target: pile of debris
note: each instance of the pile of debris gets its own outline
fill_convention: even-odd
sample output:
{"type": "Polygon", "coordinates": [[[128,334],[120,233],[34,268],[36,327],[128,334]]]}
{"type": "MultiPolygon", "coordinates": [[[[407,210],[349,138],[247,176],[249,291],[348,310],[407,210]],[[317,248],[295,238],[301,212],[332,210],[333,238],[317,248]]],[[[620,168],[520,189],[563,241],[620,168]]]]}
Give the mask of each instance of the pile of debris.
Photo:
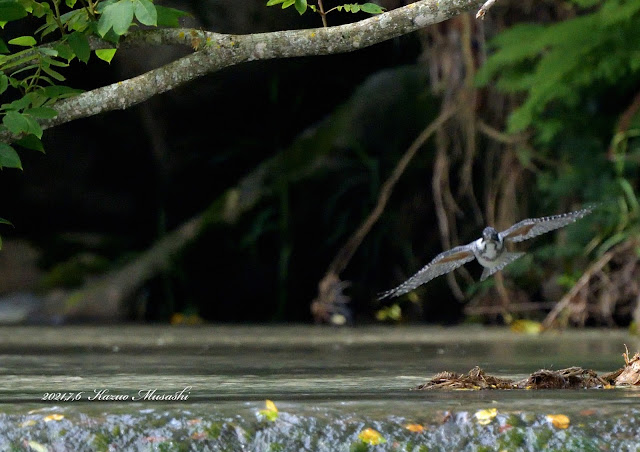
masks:
{"type": "Polygon", "coordinates": [[[636,353],[630,360],[627,350],[623,355],[625,362],[625,366],[617,371],[600,376],[593,370],[574,367],[558,370],[549,370],[541,369],[531,374],[528,378],[518,381],[488,375],[480,368],[476,366],[466,374],[460,374],[453,372],[440,372],[429,381],[415,388],[417,390],[449,389],[455,390],[508,389],[588,389],[593,388],[608,389],[618,386],[631,385],[640,386],[640,353],[636,353]]]}

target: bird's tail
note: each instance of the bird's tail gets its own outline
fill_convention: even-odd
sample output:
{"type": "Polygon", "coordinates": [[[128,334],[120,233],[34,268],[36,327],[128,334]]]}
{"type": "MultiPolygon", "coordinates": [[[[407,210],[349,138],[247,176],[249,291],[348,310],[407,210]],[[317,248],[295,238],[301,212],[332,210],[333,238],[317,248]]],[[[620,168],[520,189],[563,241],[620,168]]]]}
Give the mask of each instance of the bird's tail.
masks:
{"type": "Polygon", "coordinates": [[[496,272],[501,270],[505,267],[525,254],[524,252],[505,252],[500,258],[500,260],[495,267],[485,267],[480,279],[482,281],[483,281],[496,272]]]}

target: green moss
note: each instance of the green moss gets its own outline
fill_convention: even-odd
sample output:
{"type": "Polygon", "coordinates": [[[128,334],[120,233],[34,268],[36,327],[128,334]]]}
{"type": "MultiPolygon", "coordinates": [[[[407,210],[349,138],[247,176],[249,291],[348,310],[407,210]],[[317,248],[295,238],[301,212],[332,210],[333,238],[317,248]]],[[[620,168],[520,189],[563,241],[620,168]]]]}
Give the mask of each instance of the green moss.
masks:
{"type": "Polygon", "coordinates": [[[351,452],[365,452],[369,451],[369,446],[365,443],[361,441],[357,441],[353,443],[352,443],[349,450],[351,452]]]}
{"type": "Polygon", "coordinates": [[[95,450],[100,452],[109,450],[109,446],[111,442],[108,436],[103,433],[99,432],[95,433],[92,441],[92,445],[95,450]]]}
{"type": "Polygon", "coordinates": [[[543,449],[549,441],[553,435],[553,431],[547,428],[545,428],[541,430],[535,435],[535,448],[538,449],[543,449]]]}
{"type": "Polygon", "coordinates": [[[499,449],[514,450],[524,445],[526,440],[525,434],[521,429],[517,428],[510,428],[498,441],[499,449]]]}
{"type": "Polygon", "coordinates": [[[218,439],[220,436],[222,431],[223,425],[220,423],[212,423],[204,429],[210,439],[218,439]]]}

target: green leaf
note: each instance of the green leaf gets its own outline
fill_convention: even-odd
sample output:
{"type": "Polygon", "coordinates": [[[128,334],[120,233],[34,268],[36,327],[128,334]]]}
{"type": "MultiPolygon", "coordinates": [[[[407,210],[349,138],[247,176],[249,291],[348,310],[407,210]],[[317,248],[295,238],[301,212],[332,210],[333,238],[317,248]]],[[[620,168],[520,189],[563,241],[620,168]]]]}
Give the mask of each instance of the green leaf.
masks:
{"type": "Polygon", "coordinates": [[[27,16],[27,12],[23,6],[19,2],[10,0],[0,0],[0,22],[7,22],[23,18],[23,17],[27,16]]]}
{"type": "Polygon", "coordinates": [[[4,41],[0,37],[0,54],[4,53],[8,53],[10,52],[4,41]]]}
{"type": "MultiPolygon", "coordinates": [[[[85,31],[88,27],[90,23],[94,23],[89,17],[87,10],[83,7],[82,9],[74,10],[62,15],[60,19],[67,27],[71,31],[85,31]]],[[[53,22],[51,23],[56,26],[57,30],[57,25],[53,22]]],[[[100,3],[99,6],[103,6],[103,3],[100,3]]],[[[45,34],[43,31],[43,35],[45,34]]]]}
{"type": "Polygon", "coordinates": [[[157,13],[157,25],[164,27],[180,27],[179,18],[190,15],[186,12],[182,11],[176,9],[165,7],[158,5],[154,5],[157,13]]]}
{"type": "Polygon", "coordinates": [[[22,169],[21,161],[15,149],[9,145],[5,143],[0,142],[0,169],[5,167],[10,168],[15,168],[22,169]]]}
{"type": "Polygon", "coordinates": [[[35,91],[31,91],[28,95],[30,99],[31,103],[31,108],[38,108],[43,106],[46,102],[50,100],[49,98],[45,96],[38,90],[33,90],[35,91]]]}
{"type": "Polygon", "coordinates": [[[131,0],[121,0],[105,7],[104,10],[100,16],[98,24],[98,32],[103,38],[109,30],[113,29],[114,33],[120,36],[125,34],[128,30],[132,23],[134,15],[134,6],[131,0]]]}
{"type": "Polygon", "coordinates": [[[67,41],[69,45],[79,60],[85,63],[89,62],[90,52],[90,46],[87,38],[85,34],[79,32],[75,32],[67,35],[67,41]]]}
{"type": "Polygon", "coordinates": [[[29,131],[29,123],[26,117],[22,114],[15,111],[8,111],[3,118],[3,123],[11,133],[16,134],[20,134],[29,131]]]}
{"type": "Polygon", "coordinates": [[[82,90],[71,88],[66,86],[58,85],[53,86],[49,86],[42,89],[42,94],[47,97],[53,100],[61,99],[71,97],[83,92],[82,90]]]}
{"type": "Polygon", "coordinates": [[[57,116],[58,112],[54,109],[49,107],[39,107],[35,108],[31,108],[24,111],[24,113],[33,116],[34,118],[45,119],[51,119],[57,116]]]}
{"type": "Polygon", "coordinates": [[[58,30],[57,24],[54,23],[56,22],[49,22],[51,23],[46,23],[35,30],[34,35],[37,34],[41,34],[41,38],[57,30],[58,30]]]}
{"type": "Polygon", "coordinates": [[[27,95],[24,96],[8,104],[3,104],[2,107],[5,108],[5,107],[10,110],[18,110],[26,108],[31,104],[31,96],[27,95]]]}
{"type": "Polygon", "coordinates": [[[72,60],[77,54],[72,50],[71,46],[66,43],[58,43],[55,47],[58,53],[58,56],[63,59],[66,59],[68,62],[72,60]]]}
{"type": "Polygon", "coordinates": [[[40,139],[34,135],[30,134],[15,142],[20,146],[27,149],[39,151],[44,153],[44,148],[40,139]]]}
{"type": "Polygon", "coordinates": [[[384,12],[385,10],[386,9],[374,3],[366,3],[361,5],[360,9],[365,12],[371,14],[380,14],[384,12]]]}
{"type": "Polygon", "coordinates": [[[283,3],[286,0],[269,0],[266,5],[267,6],[272,6],[283,3]]]}
{"type": "Polygon", "coordinates": [[[41,139],[43,134],[43,131],[39,123],[33,117],[25,115],[25,119],[26,118],[29,125],[28,133],[35,135],[37,138],[41,139]]]}
{"type": "Polygon", "coordinates": [[[66,80],[66,79],[63,75],[56,71],[51,68],[51,67],[44,65],[43,67],[42,65],[42,70],[51,77],[55,79],[55,80],[62,81],[66,80]]]}
{"type": "Polygon", "coordinates": [[[51,66],[60,67],[68,67],[69,65],[70,64],[45,56],[43,57],[42,57],[41,61],[47,65],[51,66]]]}
{"type": "Polygon", "coordinates": [[[4,224],[8,225],[13,226],[12,223],[5,219],[1,218],[0,219],[0,224],[4,224]]]}
{"type": "Polygon", "coordinates": [[[296,0],[285,0],[282,4],[282,9],[288,8],[294,4],[296,0]]]}
{"type": "Polygon", "coordinates": [[[51,8],[50,7],[47,3],[43,2],[38,2],[40,3],[33,1],[35,2],[32,2],[33,9],[32,13],[35,17],[39,18],[43,17],[51,12],[51,8]]]}
{"type": "Polygon", "coordinates": [[[99,49],[94,51],[97,57],[109,63],[110,63],[112,59],[116,52],[116,49],[99,49]]]}
{"type": "Polygon", "coordinates": [[[5,74],[1,73],[0,74],[0,94],[2,94],[8,87],[8,78],[5,74]]]}
{"type": "Polygon", "coordinates": [[[299,14],[301,15],[305,13],[307,8],[307,0],[295,0],[295,7],[299,14]]]}
{"type": "Polygon", "coordinates": [[[56,49],[47,47],[41,47],[37,49],[41,54],[49,56],[54,57],[58,56],[58,52],[56,49]]]}
{"type": "Polygon", "coordinates": [[[69,8],[73,8],[75,5],[77,0],[65,0],[65,3],[69,8]]]}
{"type": "Polygon", "coordinates": [[[156,9],[154,5],[151,1],[147,0],[135,0],[134,5],[134,11],[136,19],[141,23],[145,25],[152,26],[157,26],[157,13],[156,9]]]}
{"type": "Polygon", "coordinates": [[[356,13],[360,11],[360,5],[358,4],[352,4],[351,7],[351,11],[352,13],[356,13]]]}
{"type": "Polygon", "coordinates": [[[31,36],[22,36],[10,40],[8,43],[14,45],[28,47],[32,47],[36,45],[37,43],[35,39],[31,36]]]}

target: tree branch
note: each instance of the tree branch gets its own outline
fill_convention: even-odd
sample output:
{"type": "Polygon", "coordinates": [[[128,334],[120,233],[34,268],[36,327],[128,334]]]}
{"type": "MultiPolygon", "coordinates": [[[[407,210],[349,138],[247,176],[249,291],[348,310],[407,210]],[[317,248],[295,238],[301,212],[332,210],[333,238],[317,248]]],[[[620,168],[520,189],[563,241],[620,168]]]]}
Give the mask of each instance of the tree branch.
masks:
{"type": "Polygon", "coordinates": [[[476,19],[481,19],[483,20],[487,11],[492,7],[496,0],[488,0],[483,5],[477,13],[476,15],[476,19]]]}
{"type": "MultiPolygon", "coordinates": [[[[74,97],[58,101],[54,106],[58,113],[57,117],[41,122],[43,129],[49,128],[81,118],[113,110],[126,109],[145,101],[155,95],[163,93],[210,73],[248,61],[344,53],[370,46],[446,20],[482,4],[482,0],[422,0],[355,23],[326,28],[281,31],[246,35],[228,35],[192,29],[155,29],[132,32],[123,39],[122,46],[155,45],[183,45],[198,49],[194,53],[136,77],[89,91],[74,97]]],[[[11,142],[17,138],[7,133],[0,134],[0,141],[11,142]]],[[[92,47],[104,47],[105,43],[93,39],[92,47]]]]}

